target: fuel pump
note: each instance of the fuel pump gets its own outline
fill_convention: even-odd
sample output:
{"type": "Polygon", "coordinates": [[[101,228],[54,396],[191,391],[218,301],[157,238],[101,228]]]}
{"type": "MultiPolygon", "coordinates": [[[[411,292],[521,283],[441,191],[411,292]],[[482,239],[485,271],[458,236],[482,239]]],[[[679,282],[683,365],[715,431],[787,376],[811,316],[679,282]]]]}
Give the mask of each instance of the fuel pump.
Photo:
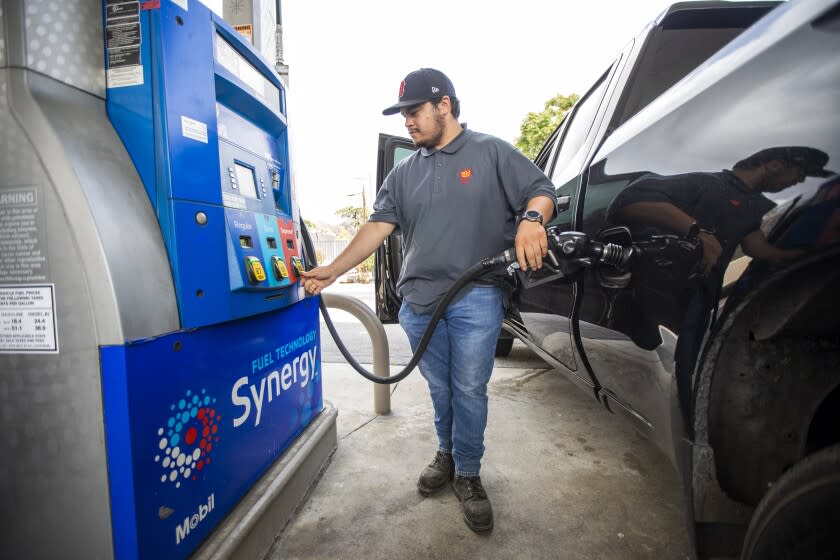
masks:
{"type": "Polygon", "coordinates": [[[285,465],[294,467],[276,499],[261,495],[263,506],[291,514],[335,447],[335,412],[322,399],[317,298],[307,298],[298,281],[306,262],[301,250],[300,219],[291,178],[285,88],[272,67],[241,35],[199,1],[70,0],[63,2],[0,0],[0,377],[0,497],[6,514],[0,558],[187,558],[240,506],[259,481],[285,465]]]}

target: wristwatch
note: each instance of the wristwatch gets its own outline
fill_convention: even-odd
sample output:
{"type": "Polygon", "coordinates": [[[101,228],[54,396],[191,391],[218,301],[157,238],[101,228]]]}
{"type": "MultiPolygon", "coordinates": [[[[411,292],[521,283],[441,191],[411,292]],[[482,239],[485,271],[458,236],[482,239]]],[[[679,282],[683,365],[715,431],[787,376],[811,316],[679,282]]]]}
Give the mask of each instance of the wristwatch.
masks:
{"type": "Polygon", "coordinates": [[[537,222],[542,225],[543,223],[543,218],[542,214],[538,211],[534,210],[528,210],[523,213],[521,219],[523,220],[537,222]]]}

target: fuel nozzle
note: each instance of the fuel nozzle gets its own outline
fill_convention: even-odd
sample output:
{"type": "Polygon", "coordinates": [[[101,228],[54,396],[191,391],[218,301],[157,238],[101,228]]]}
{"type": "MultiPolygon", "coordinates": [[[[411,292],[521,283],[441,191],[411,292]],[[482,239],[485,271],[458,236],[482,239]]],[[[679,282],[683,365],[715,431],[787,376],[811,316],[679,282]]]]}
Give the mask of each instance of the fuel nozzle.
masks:
{"type": "MultiPolygon", "coordinates": [[[[605,243],[591,240],[587,234],[574,231],[561,231],[556,225],[546,228],[549,247],[543,265],[544,271],[534,271],[541,276],[538,283],[543,283],[544,278],[550,279],[568,276],[581,269],[601,264],[621,269],[629,263],[633,255],[633,248],[611,243],[605,243]]],[[[486,259],[481,263],[486,267],[508,265],[509,274],[516,272],[522,273],[517,262],[515,248],[511,248],[495,256],[486,259]]],[[[528,276],[533,276],[529,270],[528,276]]]]}
{"type": "Polygon", "coordinates": [[[618,268],[622,268],[628,264],[633,255],[633,246],[624,247],[613,243],[605,243],[592,240],[584,233],[572,231],[561,231],[556,227],[550,227],[546,229],[549,242],[549,254],[556,253],[556,258],[561,261],[574,261],[583,267],[588,267],[594,264],[601,264],[618,268]]]}

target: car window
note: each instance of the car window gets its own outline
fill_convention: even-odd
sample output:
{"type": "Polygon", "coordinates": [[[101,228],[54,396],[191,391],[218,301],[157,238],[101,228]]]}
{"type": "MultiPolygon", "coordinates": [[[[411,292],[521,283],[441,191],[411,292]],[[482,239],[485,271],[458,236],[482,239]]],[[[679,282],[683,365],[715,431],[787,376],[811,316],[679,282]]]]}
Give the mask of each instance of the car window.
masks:
{"type": "Polygon", "coordinates": [[[401,161],[411,155],[415,150],[401,146],[397,146],[394,151],[394,167],[401,161]]]}
{"type": "Polygon", "coordinates": [[[545,142],[540,151],[534,159],[534,163],[545,173],[548,173],[548,167],[553,158],[561,139],[566,126],[570,119],[568,114],[567,114],[545,142]]]}
{"type": "Polygon", "coordinates": [[[600,105],[605,95],[610,69],[608,69],[599,79],[593,87],[576,105],[570,121],[567,125],[553,167],[551,178],[555,186],[561,186],[566,184],[580,172],[588,151],[588,144],[586,140],[591,130],[600,105]]]}

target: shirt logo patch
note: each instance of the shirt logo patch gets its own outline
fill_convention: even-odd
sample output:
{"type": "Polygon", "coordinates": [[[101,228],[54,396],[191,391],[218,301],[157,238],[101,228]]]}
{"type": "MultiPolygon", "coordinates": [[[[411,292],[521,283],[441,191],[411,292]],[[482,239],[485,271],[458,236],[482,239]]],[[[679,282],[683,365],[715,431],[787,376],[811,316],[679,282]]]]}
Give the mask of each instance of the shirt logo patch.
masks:
{"type": "Polygon", "coordinates": [[[735,199],[730,199],[729,201],[731,205],[735,207],[739,207],[741,204],[741,202],[739,200],[735,199]]]}
{"type": "Polygon", "coordinates": [[[403,81],[401,81],[399,89],[399,95],[398,95],[400,98],[404,96],[405,92],[406,83],[404,79],[403,81]]]}
{"type": "Polygon", "coordinates": [[[461,184],[467,184],[471,181],[473,170],[472,172],[472,168],[464,168],[459,171],[459,178],[461,184]]]}

